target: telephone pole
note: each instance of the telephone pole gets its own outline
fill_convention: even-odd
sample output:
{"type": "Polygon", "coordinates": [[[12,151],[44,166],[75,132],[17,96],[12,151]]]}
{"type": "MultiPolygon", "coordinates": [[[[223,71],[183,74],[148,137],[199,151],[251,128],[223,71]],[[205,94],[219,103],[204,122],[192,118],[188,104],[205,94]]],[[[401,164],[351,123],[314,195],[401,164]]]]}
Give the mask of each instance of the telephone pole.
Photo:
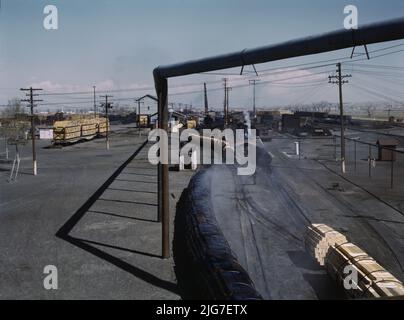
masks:
{"type": "Polygon", "coordinates": [[[352,77],[352,75],[342,75],[341,64],[342,63],[338,63],[336,73],[337,71],[337,75],[331,76],[329,76],[329,83],[336,84],[338,84],[339,88],[339,93],[340,115],[340,119],[341,127],[340,125],[341,134],[340,132],[341,138],[341,170],[342,174],[346,174],[346,166],[345,162],[346,160],[345,143],[345,139],[344,132],[345,134],[344,121],[344,114],[343,97],[342,88],[343,84],[347,84],[349,80],[344,80],[344,79],[352,77]],[[332,80],[332,79],[336,79],[337,80],[332,80]]]}
{"type": "Polygon", "coordinates": [[[140,133],[140,107],[141,103],[144,104],[144,101],[140,100],[142,99],[137,99],[134,101],[136,101],[138,105],[137,116],[137,122],[138,130],[140,133]]]}
{"type": "Polygon", "coordinates": [[[37,174],[37,165],[36,154],[35,135],[35,126],[34,111],[34,107],[37,106],[33,104],[36,102],[40,102],[44,100],[42,100],[34,99],[34,96],[38,96],[38,94],[34,94],[35,91],[40,91],[43,89],[35,89],[31,87],[29,88],[23,88],[19,89],[22,91],[26,91],[30,92],[25,95],[29,97],[29,99],[24,99],[20,101],[25,102],[29,102],[31,120],[32,148],[33,171],[34,176],[38,175],[37,174]]]}
{"type": "Polygon", "coordinates": [[[227,78],[223,78],[224,84],[224,126],[227,126],[229,123],[228,119],[229,115],[229,91],[233,90],[231,89],[233,88],[228,87],[228,80],[227,78]]]}
{"type": "Polygon", "coordinates": [[[206,83],[204,83],[204,102],[205,112],[205,116],[207,115],[209,111],[208,104],[207,90],[206,83]]]}
{"type": "Polygon", "coordinates": [[[108,137],[109,131],[109,124],[108,111],[111,107],[112,109],[112,103],[107,101],[109,100],[107,99],[114,97],[110,95],[106,95],[104,96],[100,96],[101,98],[105,98],[105,104],[104,102],[105,107],[106,123],[106,149],[109,150],[109,135],[108,137]]]}
{"type": "Polygon", "coordinates": [[[229,124],[229,93],[232,89],[231,87],[227,87],[226,90],[227,91],[226,98],[226,126],[230,125],[229,124]]]}
{"type": "Polygon", "coordinates": [[[257,79],[253,79],[255,80],[249,80],[249,84],[252,85],[253,85],[253,116],[255,120],[257,118],[256,107],[256,84],[261,80],[257,79]]]}
{"type": "Polygon", "coordinates": [[[94,116],[96,119],[97,115],[97,111],[96,100],[96,86],[93,86],[94,96],[94,116]]]}
{"type": "Polygon", "coordinates": [[[228,79],[227,78],[223,78],[224,84],[224,126],[227,126],[227,116],[228,118],[227,111],[228,111],[227,106],[227,100],[228,102],[227,95],[228,94],[227,83],[228,79]]]}

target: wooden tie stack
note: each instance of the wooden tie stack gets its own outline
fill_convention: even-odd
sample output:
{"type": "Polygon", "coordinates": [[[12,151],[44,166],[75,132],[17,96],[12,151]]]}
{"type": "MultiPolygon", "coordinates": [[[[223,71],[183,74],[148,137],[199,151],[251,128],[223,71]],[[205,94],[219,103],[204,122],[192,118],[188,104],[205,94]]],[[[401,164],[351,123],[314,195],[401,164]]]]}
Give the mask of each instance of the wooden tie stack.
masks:
{"type": "Polygon", "coordinates": [[[313,224],[308,229],[305,239],[305,245],[307,250],[320,264],[325,267],[329,275],[343,287],[350,298],[389,298],[404,297],[404,287],[402,283],[386,270],[365,252],[357,246],[348,242],[345,236],[326,225],[322,224],[313,224]]]}
{"type": "Polygon", "coordinates": [[[80,120],[66,120],[64,121],[56,121],[54,124],[54,130],[53,128],[54,136],[54,140],[66,140],[70,139],[79,138],[81,135],[81,124],[80,120]]]}
{"type": "Polygon", "coordinates": [[[348,242],[347,238],[343,235],[330,227],[324,224],[314,224],[309,227],[305,237],[305,246],[307,251],[319,262],[321,266],[325,266],[325,259],[329,251],[330,247],[348,242]]]}
{"type": "Polygon", "coordinates": [[[109,126],[109,121],[106,120],[106,118],[100,118],[102,117],[98,118],[98,133],[100,134],[104,134],[108,131],[110,131],[109,126]]]}
{"type": "Polygon", "coordinates": [[[96,135],[97,133],[98,128],[99,120],[98,118],[94,119],[82,119],[81,122],[81,131],[82,129],[81,136],[83,136],[83,137],[96,135]]]}

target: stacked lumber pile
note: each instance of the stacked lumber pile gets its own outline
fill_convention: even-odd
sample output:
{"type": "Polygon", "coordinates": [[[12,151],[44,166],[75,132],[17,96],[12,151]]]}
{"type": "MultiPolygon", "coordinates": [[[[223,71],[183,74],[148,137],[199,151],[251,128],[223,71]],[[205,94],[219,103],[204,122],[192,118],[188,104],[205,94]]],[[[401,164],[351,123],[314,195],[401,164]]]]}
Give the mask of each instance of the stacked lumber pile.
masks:
{"type": "Polygon", "coordinates": [[[98,119],[91,118],[93,119],[84,119],[80,120],[82,127],[81,125],[82,134],[81,132],[82,137],[88,137],[86,136],[94,137],[97,133],[98,129],[99,119],[97,118],[98,119]]]}
{"type": "Polygon", "coordinates": [[[77,141],[81,139],[90,139],[95,137],[98,135],[105,135],[106,132],[109,131],[109,123],[106,118],[100,117],[88,119],[84,118],[80,118],[73,120],[55,121],[53,130],[54,134],[54,141],[57,143],[70,142],[77,141]]]}
{"type": "Polygon", "coordinates": [[[61,141],[75,139],[80,138],[81,134],[81,124],[80,120],[66,120],[64,121],[56,121],[54,124],[53,133],[54,131],[54,140],[57,141],[61,141]]]}
{"type": "Polygon", "coordinates": [[[98,124],[98,134],[104,135],[108,130],[109,132],[109,121],[106,120],[106,118],[100,117],[101,118],[97,118],[98,124]]]}
{"type": "Polygon", "coordinates": [[[318,261],[321,266],[325,266],[325,259],[329,251],[330,247],[343,244],[349,242],[345,236],[326,225],[322,224],[314,224],[309,226],[305,239],[305,246],[308,252],[318,261]]]}
{"type": "Polygon", "coordinates": [[[344,235],[324,224],[312,224],[308,229],[305,239],[306,250],[318,261],[320,265],[324,266],[331,278],[340,284],[344,289],[349,298],[391,298],[404,297],[404,285],[396,278],[359,247],[349,242],[344,235]]]}

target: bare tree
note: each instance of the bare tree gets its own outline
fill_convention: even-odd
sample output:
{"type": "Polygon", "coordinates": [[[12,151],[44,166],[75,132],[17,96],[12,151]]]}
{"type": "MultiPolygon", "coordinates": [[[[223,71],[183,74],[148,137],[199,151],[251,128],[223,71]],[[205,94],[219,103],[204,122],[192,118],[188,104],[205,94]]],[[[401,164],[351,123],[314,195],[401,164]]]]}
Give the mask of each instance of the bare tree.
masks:
{"type": "Polygon", "coordinates": [[[17,116],[25,113],[25,111],[21,104],[21,102],[19,99],[15,98],[9,100],[7,105],[5,109],[1,112],[1,117],[4,118],[16,118],[17,116]]]}
{"type": "Polygon", "coordinates": [[[8,101],[7,107],[1,112],[0,117],[0,136],[2,136],[5,142],[6,148],[6,152],[8,152],[7,147],[7,141],[26,140],[26,132],[30,129],[30,124],[27,117],[22,115],[25,115],[24,110],[19,99],[15,98],[8,101]]]}

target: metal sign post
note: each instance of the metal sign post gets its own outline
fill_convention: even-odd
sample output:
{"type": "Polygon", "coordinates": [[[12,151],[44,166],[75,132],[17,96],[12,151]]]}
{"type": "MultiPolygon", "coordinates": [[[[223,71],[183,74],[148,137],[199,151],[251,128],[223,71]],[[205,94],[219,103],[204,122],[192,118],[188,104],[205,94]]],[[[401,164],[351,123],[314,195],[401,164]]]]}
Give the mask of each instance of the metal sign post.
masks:
{"type": "Polygon", "coordinates": [[[12,168],[10,173],[9,182],[17,181],[18,174],[20,166],[21,158],[20,156],[19,145],[25,145],[27,141],[23,140],[16,139],[14,140],[9,142],[10,145],[15,145],[15,156],[13,162],[12,168]]]}

